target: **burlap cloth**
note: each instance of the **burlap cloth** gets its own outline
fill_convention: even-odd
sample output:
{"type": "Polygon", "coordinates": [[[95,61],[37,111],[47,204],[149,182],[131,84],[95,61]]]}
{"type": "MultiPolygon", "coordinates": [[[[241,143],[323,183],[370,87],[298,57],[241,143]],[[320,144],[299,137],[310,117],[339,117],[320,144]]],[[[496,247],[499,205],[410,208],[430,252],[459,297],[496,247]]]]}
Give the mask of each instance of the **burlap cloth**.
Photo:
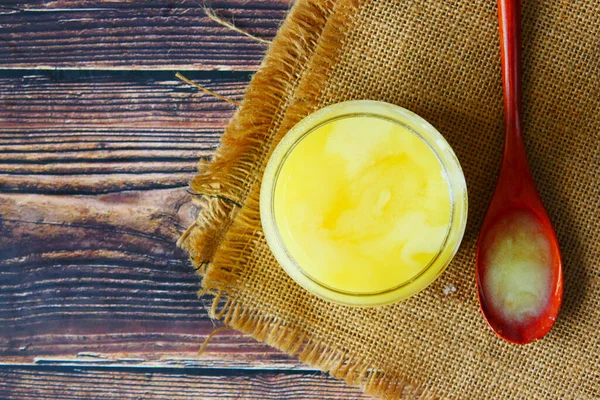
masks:
{"type": "Polygon", "coordinates": [[[181,240],[203,277],[203,292],[215,294],[212,313],[226,324],[255,337],[376,396],[413,399],[434,398],[494,399],[499,398],[538,399],[600,398],[600,56],[600,1],[535,0],[523,2],[524,88],[524,129],[532,171],[558,235],[564,260],[565,288],[563,308],[555,326],[543,340],[526,346],[511,345],[495,337],[480,314],[474,282],[474,256],[478,230],[493,189],[500,162],[503,138],[503,116],[496,1],[429,1],[373,0],[364,2],[299,0],[294,6],[248,88],[241,107],[228,126],[214,160],[201,166],[191,186],[205,208],[181,240]],[[461,248],[448,270],[429,289],[399,304],[371,309],[351,308],[328,303],[306,292],[286,275],[270,253],[261,230],[258,201],[262,172],[273,147],[298,120],[323,106],[350,99],[382,100],[408,108],[428,120],[445,136],[457,154],[466,175],[469,197],[469,221],[461,248]]]}

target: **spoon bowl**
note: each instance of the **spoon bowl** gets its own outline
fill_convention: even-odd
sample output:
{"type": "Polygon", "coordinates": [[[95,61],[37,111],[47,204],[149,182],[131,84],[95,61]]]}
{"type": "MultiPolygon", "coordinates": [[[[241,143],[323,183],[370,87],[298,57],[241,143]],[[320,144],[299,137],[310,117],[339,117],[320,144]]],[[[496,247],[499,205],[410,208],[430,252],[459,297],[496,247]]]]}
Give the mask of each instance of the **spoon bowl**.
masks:
{"type": "Polygon", "coordinates": [[[521,111],[520,9],[518,0],[498,0],[498,6],[505,116],[505,137],[503,157],[499,177],[483,223],[478,241],[476,259],[476,278],[479,301],[483,315],[494,332],[511,343],[525,344],[541,338],[550,330],[556,320],[562,300],[563,286],[562,262],[557,238],[548,215],[537,191],[528,165],[521,126],[521,111]]]}
{"type": "Polygon", "coordinates": [[[502,204],[487,214],[479,241],[478,250],[476,255],[478,296],[482,312],[493,331],[507,341],[517,344],[525,344],[541,338],[551,329],[556,319],[560,308],[563,290],[561,257],[557,241],[549,219],[543,207],[531,207],[532,202],[511,205],[509,208],[502,204]],[[533,263],[520,262],[514,254],[524,250],[527,257],[527,246],[531,252],[546,255],[535,259],[533,263]],[[495,245],[503,235],[513,240],[508,250],[513,252],[512,258],[502,248],[499,253],[495,245]],[[524,311],[511,313],[506,304],[512,301],[518,303],[520,298],[526,303],[524,311]],[[519,234],[510,234],[520,230],[528,238],[519,238],[519,234]],[[500,263],[493,259],[503,257],[500,263]],[[508,266],[506,261],[513,262],[508,266]],[[506,274],[506,268],[511,270],[506,274]]]}

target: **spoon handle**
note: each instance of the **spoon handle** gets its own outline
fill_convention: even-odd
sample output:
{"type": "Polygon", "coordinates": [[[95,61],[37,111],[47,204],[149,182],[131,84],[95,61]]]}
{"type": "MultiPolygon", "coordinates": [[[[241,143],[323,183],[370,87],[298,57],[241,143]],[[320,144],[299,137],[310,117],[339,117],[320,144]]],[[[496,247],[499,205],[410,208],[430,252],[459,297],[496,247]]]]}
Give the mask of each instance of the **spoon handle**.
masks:
{"type": "Polygon", "coordinates": [[[529,169],[527,164],[521,124],[521,39],[520,6],[519,0],[498,0],[498,10],[503,87],[504,97],[505,132],[505,141],[503,161],[503,166],[514,172],[527,174],[529,169]]]}

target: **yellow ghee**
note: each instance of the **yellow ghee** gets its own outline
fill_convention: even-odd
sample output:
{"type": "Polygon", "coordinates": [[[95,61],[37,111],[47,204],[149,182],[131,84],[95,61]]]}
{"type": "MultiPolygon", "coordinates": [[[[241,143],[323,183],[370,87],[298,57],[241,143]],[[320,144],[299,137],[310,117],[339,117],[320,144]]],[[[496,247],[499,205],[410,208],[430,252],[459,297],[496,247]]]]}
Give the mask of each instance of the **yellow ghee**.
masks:
{"type": "Polygon", "coordinates": [[[409,296],[423,289],[442,272],[458,248],[466,221],[466,187],[460,166],[449,146],[437,131],[418,116],[396,106],[380,102],[356,101],[334,105],[308,117],[292,129],[276,149],[267,167],[261,191],[261,216],[266,238],[277,259],[292,278],[310,291],[327,299],[346,304],[364,306],[386,304],[409,296]]]}
{"type": "Polygon", "coordinates": [[[524,212],[513,215],[499,222],[489,233],[491,239],[486,257],[487,268],[483,284],[492,306],[508,320],[516,322],[523,322],[530,318],[539,316],[550,299],[552,284],[551,251],[550,244],[540,224],[533,215],[524,212]]]}
{"type": "Polygon", "coordinates": [[[450,190],[439,160],[424,142],[405,127],[388,120],[367,116],[352,116],[329,122],[317,128],[296,145],[283,164],[276,184],[274,201],[275,219],[279,227],[282,240],[290,254],[308,275],[327,286],[342,291],[357,293],[369,293],[386,291],[410,280],[422,271],[438,253],[448,231],[451,211],[450,190]]]}

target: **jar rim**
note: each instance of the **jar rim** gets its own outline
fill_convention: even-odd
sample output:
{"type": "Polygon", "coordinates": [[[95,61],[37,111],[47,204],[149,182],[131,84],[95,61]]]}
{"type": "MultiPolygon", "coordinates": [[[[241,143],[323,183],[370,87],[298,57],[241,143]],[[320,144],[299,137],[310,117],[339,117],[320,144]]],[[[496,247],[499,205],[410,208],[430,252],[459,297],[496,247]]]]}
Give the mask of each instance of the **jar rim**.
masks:
{"type": "Polygon", "coordinates": [[[260,213],[263,230],[267,242],[276,259],[289,276],[308,291],[330,301],[352,306],[374,306],[388,304],[408,298],[429,286],[447,267],[457,250],[465,230],[467,214],[467,197],[466,184],[463,173],[457,158],[450,146],[440,133],[429,123],[414,113],[399,106],[383,102],[370,100],[355,100],[334,104],[316,111],[303,119],[287,132],[273,152],[267,164],[261,185],[260,202],[260,213]],[[450,194],[450,218],[444,239],[437,253],[419,273],[409,279],[383,291],[367,293],[357,293],[345,291],[329,286],[311,276],[290,254],[279,232],[274,210],[274,194],[280,172],[287,158],[298,144],[318,128],[340,119],[360,116],[378,118],[403,126],[427,145],[438,160],[447,181],[450,194]]]}

